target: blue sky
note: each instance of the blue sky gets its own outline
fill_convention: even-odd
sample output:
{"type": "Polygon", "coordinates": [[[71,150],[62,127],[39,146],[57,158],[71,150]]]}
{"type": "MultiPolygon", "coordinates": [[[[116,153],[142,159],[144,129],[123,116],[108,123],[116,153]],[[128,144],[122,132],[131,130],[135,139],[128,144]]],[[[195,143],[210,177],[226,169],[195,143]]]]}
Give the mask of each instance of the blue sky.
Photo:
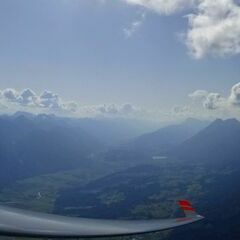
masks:
{"type": "MultiPolygon", "coordinates": [[[[187,33],[191,27],[186,14],[195,13],[197,17],[206,13],[197,12],[197,3],[195,9],[189,8],[178,10],[167,13],[162,10],[162,0],[150,0],[154,3],[150,6],[143,0],[118,0],[114,1],[86,0],[41,0],[37,1],[27,0],[1,0],[0,5],[0,28],[1,32],[0,45],[0,89],[4,92],[5,88],[15,90],[16,98],[26,89],[30,89],[38,96],[46,90],[66,101],[73,101],[81,106],[107,106],[111,103],[115,106],[122,106],[127,103],[142,109],[168,111],[177,106],[184,108],[193,100],[187,96],[197,90],[201,89],[219,94],[223,98],[227,98],[232,87],[240,81],[239,53],[237,47],[230,52],[231,46],[224,52],[220,47],[233,42],[222,37],[212,39],[207,48],[197,44],[199,39],[194,39],[194,47],[187,45],[187,41],[182,35],[187,33]],[[200,46],[203,53],[200,57],[193,54],[193,49],[200,46]],[[126,29],[131,33],[126,36],[126,29]]],[[[12,102],[16,109],[23,106],[8,98],[4,95],[4,103],[9,109],[12,102]]],[[[203,106],[201,101],[199,107],[203,106]]],[[[235,28],[240,28],[238,24],[235,28]]],[[[202,101],[206,101],[206,96],[202,101]]]]}

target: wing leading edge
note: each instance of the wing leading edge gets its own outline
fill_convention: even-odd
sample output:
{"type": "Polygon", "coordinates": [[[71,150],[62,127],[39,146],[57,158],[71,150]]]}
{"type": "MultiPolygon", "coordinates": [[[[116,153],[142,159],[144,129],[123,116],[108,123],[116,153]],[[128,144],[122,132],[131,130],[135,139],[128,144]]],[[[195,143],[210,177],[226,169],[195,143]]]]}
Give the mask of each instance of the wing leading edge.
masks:
{"type": "Polygon", "coordinates": [[[11,236],[38,237],[66,237],[70,238],[83,237],[104,237],[130,235],[147,233],[160,231],[178,227],[199,221],[204,218],[196,213],[194,209],[189,202],[185,200],[182,200],[178,203],[185,213],[186,216],[182,218],[154,220],[106,220],[96,219],[78,218],[61,216],[50,214],[46,214],[12,208],[6,207],[0,207],[0,235],[11,236]]]}

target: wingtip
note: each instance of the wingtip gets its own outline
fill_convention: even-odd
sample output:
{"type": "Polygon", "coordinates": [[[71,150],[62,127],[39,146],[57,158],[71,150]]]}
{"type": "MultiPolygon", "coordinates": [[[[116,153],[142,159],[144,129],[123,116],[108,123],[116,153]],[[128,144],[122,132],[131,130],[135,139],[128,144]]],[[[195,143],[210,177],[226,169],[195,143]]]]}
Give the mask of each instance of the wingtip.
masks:
{"type": "Polygon", "coordinates": [[[178,203],[180,207],[184,212],[185,215],[188,216],[194,216],[192,215],[196,216],[198,215],[195,209],[192,205],[190,201],[183,199],[184,200],[179,200],[178,203]]]}

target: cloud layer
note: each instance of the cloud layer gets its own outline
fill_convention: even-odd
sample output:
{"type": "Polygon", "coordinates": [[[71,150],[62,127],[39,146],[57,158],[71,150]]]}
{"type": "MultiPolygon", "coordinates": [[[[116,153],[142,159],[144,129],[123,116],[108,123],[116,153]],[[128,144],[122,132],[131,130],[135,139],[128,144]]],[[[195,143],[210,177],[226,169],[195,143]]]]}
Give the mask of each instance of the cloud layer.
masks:
{"type": "Polygon", "coordinates": [[[95,110],[102,114],[119,115],[130,115],[137,112],[138,110],[137,108],[130,104],[126,104],[120,105],[113,104],[107,105],[106,104],[99,106],[95,107],[95,110]]]}
{"type": "Polygon", "coordinates": [[[58,115],[74,117],[115,117],[147,119],[156,121],[167,122],[174,122],[191,117],[205,119],[221,117],[222,118],[233,117],[240,118],[240,82],[230,88],[229,96],[223,96],[219,93],[215,92],[210,92],[206,90],[197,90],[190,94],[189,95],[190,99],[192,100],[190,104],[182,106],[174,106],[168,109],[152,108],[145,109],[137,107],[129,103],[121,104],[106,104],[86,106],[73,101],[67,101],[63,99],[57,94],[51,91],[46,90],[39,94],[38,94],[30,88],[20,91],[10,88],[0,91],[0,111],[3,113],[12,113],[18,111],[25,111],[35,113],[53,113],[58,115]]]}
{"type": "Polygon", "coordinates": [[[74,111],[73,105],[74,104],[70,102],[66,102],[61,99],[58,94],[46,90],[42,93],[39,95],[37,94],[32,90],[28,88],[21,91],[18,91],[14,89],[10,88],[2,90],[1,93],[1,103],[9,109],[20,108],[33,111],[47,111],[66,112],[70,112],[74,111]]]}
{"type": "Polygon", "coordinates": [[[196,102],[200,102],[205,109],[212,110],[219,110],[217,109],[232,111],[240,109],[240,82],[239,82],[232,87],[230,91],[230,95],[226,97],[222,97],[220,93],[215,93],[209,92],[205,90],[197,90],[190,94],[189,95],[190,98],[196,102]]]}
{"type": "Polygon", "coordinates": [[[77,102],[71,101],[66,101],[62,99],[59,95],[51,91],[47,90],[44,91],[40,94],[38,94],[31,89],[25,89],[21,91],[18,91],[12,88],[8,88],[0,91],[0,110],[7,112],[23,111],[27,111],[35,113],[53,113],[63,115],[73,116],[78,117],[93,117],[97,116],[114,117],[133,117],[141,114],[141,109],[138,108],[129,103],[125,104],[108,104],[89,106],[81,106],[77,102]]]}

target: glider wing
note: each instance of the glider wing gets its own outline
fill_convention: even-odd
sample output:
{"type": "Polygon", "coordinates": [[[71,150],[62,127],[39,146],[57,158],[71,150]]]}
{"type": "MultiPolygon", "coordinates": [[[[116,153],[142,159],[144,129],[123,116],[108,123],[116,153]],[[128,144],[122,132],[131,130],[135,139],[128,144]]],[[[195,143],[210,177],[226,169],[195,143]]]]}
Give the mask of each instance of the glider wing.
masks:
{"type": "Polygon", "coordinates": [[[187,200],[182,200],[178,203],[185,213],[186,216],[182,218],[153,220],[108,220],[96,219],[78,218],[62,216],[40,213],[24,210],[6,207],[0,207],[0,235],[11,236],[36,237],[59,237],[73,238],[80,237],[99,237],[118,236],[147,233],[160,231],[170,229],[196,222],[203,219],[203,217],[197,214],[191,204],[187,200]]]}

